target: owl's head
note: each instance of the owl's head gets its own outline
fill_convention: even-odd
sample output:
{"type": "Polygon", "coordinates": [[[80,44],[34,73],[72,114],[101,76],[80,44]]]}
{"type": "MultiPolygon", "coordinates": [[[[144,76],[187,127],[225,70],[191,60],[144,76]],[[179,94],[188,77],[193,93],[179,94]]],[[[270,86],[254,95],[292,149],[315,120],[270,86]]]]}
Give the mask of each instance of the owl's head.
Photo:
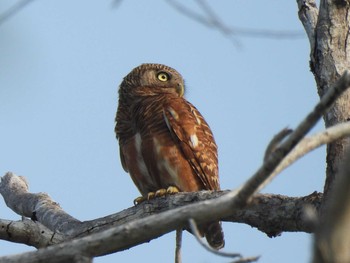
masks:
{"type": "Polygon", "coordinates": [[[164,94],[175,94],[181,97],[184,95],[184,81],[181,75],[174,69],[165,65],[159,64],[143,64],[133,69],[125,78],[124,78],[119,91],[120,95],[137,96],[146,96],[164,94]]]}

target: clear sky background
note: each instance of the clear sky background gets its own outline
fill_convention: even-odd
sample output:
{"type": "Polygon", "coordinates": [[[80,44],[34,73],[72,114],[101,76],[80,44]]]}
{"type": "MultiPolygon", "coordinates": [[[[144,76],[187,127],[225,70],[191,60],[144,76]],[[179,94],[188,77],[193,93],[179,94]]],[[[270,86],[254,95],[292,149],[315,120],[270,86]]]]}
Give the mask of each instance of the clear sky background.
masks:
{"type": "MultiPolygon", "coordinates": [[[[132,206],[133,199],[140,194],[121,166],[114,131],[114,118],[117,106],[117,90],[122,78],[133,68],[144,62],[164,63],[176,69],[185,77],[187,90],[186,96],[203,114],[213,130],[219,149],[220,174],[222,190],[237,188],[254,173],[261,164],[266,145],[275,133],[287,126],[294,128],[313,107],[318,100],[315,83],[309,68],[309,44],[306,36],[293,39],[278,39],[236,36],[229,38],[180,14],[164,1],[124,1],[115,9],[110,1],[42,1],[36,0],[0,26],[0,174],[10,171],[26,177],[32,192],[46,192],[69,213],[80,220],[92,219],[111,214],[132,206]]],[[[309,262],[313,237],[304,233],[286,233],[272,239],[255,229],[243,224],[223,223],[227,252],[239,252],[246,256],[261,255],[260,263],[289,262],[309,262]]],[[[226,25],[246,28],[304,32],[297,16],[297,4],[293,1],[277,1],[273,0],[255,1],[236,0],[232,1],[210,1],[210,5],[226,25]]],[[[309,155],[281,174],[263,192],[303,197],[315,191],[322,191],[325,171],[325,147],[309,155]]],[[[170,233],[150,242],[113,255],[97,258],[94,262],[174,262],[175,233],[170,233]]],[[[211,254],[203,249],[190,234],[184,233],[183,262],[228,262],[229,260],[211,254]]],[[[0,241],[0,256],[32,250],[31,247],[0,241]]],[[[19,220],[19,216],[15,214],[0,199],[0,218],[19,220]]],[[[12,0],[3,0],[0,4],[0,14],[14,4],[12,0]]],[[[185,1],[189,8],[200,11],[194,1],[185,1]]],[[[321,121],[315,129],[324,129],[321,121]]]]}

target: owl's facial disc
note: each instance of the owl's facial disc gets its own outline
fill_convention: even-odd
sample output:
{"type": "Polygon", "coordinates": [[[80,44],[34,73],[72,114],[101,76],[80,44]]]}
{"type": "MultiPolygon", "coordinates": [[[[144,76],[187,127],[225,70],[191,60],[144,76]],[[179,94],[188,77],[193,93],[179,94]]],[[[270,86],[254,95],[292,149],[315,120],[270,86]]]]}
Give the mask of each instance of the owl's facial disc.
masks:
{"type": "Polygon", "coordinates": [[[174,88],[175,88],[176,93],[181,97],[184,95],[184,86],[181,80],[172,74],[165,71],[160,71],[156,73],[156,76],[157,80],[165,84],[165,82],[167,86],[169,85],[174,88]]]}

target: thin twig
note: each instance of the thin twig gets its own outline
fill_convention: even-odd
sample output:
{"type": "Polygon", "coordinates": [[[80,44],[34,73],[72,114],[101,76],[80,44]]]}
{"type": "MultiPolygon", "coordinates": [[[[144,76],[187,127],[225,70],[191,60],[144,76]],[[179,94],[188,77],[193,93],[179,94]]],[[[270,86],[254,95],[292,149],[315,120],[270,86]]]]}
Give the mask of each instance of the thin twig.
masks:
{"type": "Polygon", "coordinates": [[[209,7],[209,6],[205,0],[197,0],[197,3],[205,13],[207,17],[207,21],[211,24],[211,26],[215,28],[224,35],[224,36],[229,37],[231,36],[230,40],[231,40],[233,44],[239,47],[240,45],[239,41],[233,37],[233,33],[231,29],[226,26],[221,20],[218,15],[217,16],[211,7],[209,7]]]}
{"type": "Polygon", "coordinates": [[[287,128],[285,128],[282,130],[274,136],[268,145],[265,151],[264,157],[264,161],[266,161],[268,158],[282,141],[284,139],[292,132],[292,130],[287,128]]]}
{"type": "Polygon", "coordinates": [[[325,130],[315,134],[309,137],[306,137],[299,142],[296,146],[283,160],[274,171],[271,177],[274,177],[306,154],[317,148],[321,146],[335,141],[350,136],[350,122],[345,123],[341,123],[331,127],[325,130]]]}
{"type": "Polygon", "coordinates": [[[278,30],[253,29],[234,27],[230,27],[226,25],[220,20],[218,15],[213,11],[204,0],[197,0],[198,4],[206,15],[202,15],[188,8],[184,5],[178,1],[172,0],[165,1],[170,5],[176,10],[180,13],[189,18],[209,28],[213,28],[218,30],[226,36],[230,36],[230,38],[235,45],[239,44],[238,40],[233,38],[234,36],[247,37],[261,38],[276,39],[289,39],[304,38],[305,34],[300,31],[278,30]]]}
{"type": "Polygon", "coordinates": [[[279,145],[276,149],[257,171],[241,188],[238,193],[239,197],[236,201],[238,202],[242,202],[241,205],[244,206],[251,196],[259,191],[276,176],[272,173],[280,163],[287,155],[312,128],[318,121],[333,103],[350,85],[350,75],[346,70],[332,89],[331,87],[314,108],[312,112],[307,115],[306,117],[297,127],[284,142],[279,145]]]}
{"type": "Polygon", "coordinates": [[[183,232],[182,228],[180,228],[176,230],[176,241],[175,258],[175,263],[181,263],[182,261],[181,253],[182,243],[182,236],[183,232]]]}
{"type": "Polygon", "coordinates": [[[198,229],[194,219],[190,218],[188,221],[191,231],[191,232],[196,238],[196,239],[199,243],[202,246],[207,250],[212,253],[223,257],[227,257],[234,258],[238,257],[242,258],[241,254],[237,253],[229,253],[220,251],[213,248],[208,245],[202,241],[201,236],[198,229]]]}
{"type": "Polygon", "coordinates": [[[258,256],[256,257],[247,257],[232,261],[229,263],[247,263],[254,262],[258,261],[260,257],[258,256]]]}
{"type": "Polygon", "coordinates": [[[13,16],[15,15],[26,6],[31,2],[34,0],[21,0],[23,1],[19,1],[11,7],[6,11],[0,15],[0,25],[1,25],[13,16]]]}

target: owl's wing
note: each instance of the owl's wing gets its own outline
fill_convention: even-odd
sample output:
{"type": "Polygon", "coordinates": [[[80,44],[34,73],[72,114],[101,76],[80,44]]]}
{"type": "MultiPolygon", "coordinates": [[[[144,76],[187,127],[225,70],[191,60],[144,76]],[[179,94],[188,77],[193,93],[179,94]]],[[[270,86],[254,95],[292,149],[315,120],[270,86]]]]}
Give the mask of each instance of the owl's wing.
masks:
{"type": "Polygon", "coordinates": [[[129,170],[126,163],[124,155],[122,151],[122,148],[120,147],[119,146],[120,158],[123,169],[127,172],[129,172],[129,170]]]}
{"type": "Polygon", "coordinates": [[[194,172],[200,179],[204,186],[204,189],[213,190],[219,190],[218,173],[218,164],[217,147],[212,133],[208,125],[198,110],[191,104],[182,98],[178,98],[179,102],[175,99],[168,101],[164,104],[163,113],[165,121],[172,136],[175,142],[177,142],[183,154],[190,164],[194,172]]]}

